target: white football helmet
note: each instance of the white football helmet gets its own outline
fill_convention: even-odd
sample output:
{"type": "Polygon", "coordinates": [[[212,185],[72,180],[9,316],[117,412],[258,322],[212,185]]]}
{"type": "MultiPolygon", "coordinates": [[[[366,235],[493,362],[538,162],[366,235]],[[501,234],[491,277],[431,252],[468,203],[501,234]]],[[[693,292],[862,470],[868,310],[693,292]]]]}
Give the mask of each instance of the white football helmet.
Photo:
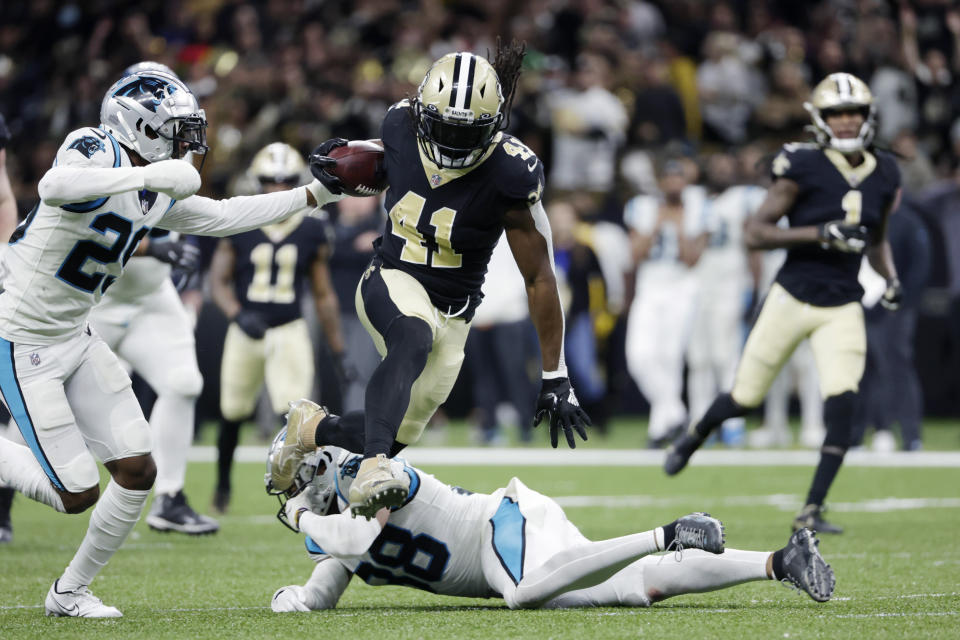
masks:
{"type": "Polygon", "coordinates": [[[283,446],[287,428],[282,428],[274,438],[267,456],[264,483],[268,494],[277,496],[280,506],[277,517],[283,524],[292,530],[297,531],[288,521],[284,508],[287,500],[297,495],[312,484],[314,488],[310,502],[310,511],[319,515],[327,515],[336,499],[336,477],[339,459],[343,453],[342,449],[329,446],[320,448],[306,457],[296,471],[292,485],[286,490],[278,490],[273,486],[271,474],[271,461],[276,450],[283,446]]]}
{"type": "Polygon", "coordinates": [[[297,186],[303,181],[306,165],[300,153],[294,148],[288,144],[280,142],[274,142],[261,149],[253,158],[248,171],[251,177],[262,185],[266,183],[282,183],[292,187],[297,186]]]}
{"type": "Polygon", "coordinates": [[[101,122],[103,129],[115,137],[117,141],[149,162],[155,162],[172,158],[182,158],[189,152],[204,155],[207,150],[205,113],[188,87],[178,77],[160,71],[150,70],[136,72],[121,78],[107,91],[101,106],[101,122]]]}
{"type": "Polygon", "coordinates": [[[813,119],[812,129],[819,145],[837,150],[843,153],[854,153],[867,148],[875,136],[876,108],[872,94],[866,83],[850,73],[834,73],[829,75],[813,89],[810,100],[803,105],[813,119]],[[856,138],[837,138],[825,120],[831,111],[857,110],[862,113],[864,120],[856,138]]]}
{"type": "Polygon", "coordinates": [[[159,71],[180,79],[179,77],[171,68],[164,64],[157,62],[147,60],[149,61],[142,61],[129,66],[122,72],[121,77],[125,77],[143,71],[159,71]]]}

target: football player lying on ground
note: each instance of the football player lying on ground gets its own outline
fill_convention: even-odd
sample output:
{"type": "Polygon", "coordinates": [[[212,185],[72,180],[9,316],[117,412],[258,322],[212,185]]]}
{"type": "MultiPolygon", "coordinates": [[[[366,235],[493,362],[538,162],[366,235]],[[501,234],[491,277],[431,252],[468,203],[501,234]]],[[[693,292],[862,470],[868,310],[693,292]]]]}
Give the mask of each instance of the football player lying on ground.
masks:
{"type": "MultiPolygon", "coordinates": [[[[646,606],[674,595],[715,590],[750,581],[779,580],[793,585],[821,603],[832,597],[835,581],[833,572],[819,553],[814,533],[805,528],[793,534],[784,548],[771,552],[724,549],[723,528],[719,520],[696,512],[658,528],[607,540],[591,541],[582,535],[557,503],[513,478],[507,486],[490,494],[474,493],[444,483],[396,458],[390,464],[410,483],[407,501],[395,510],[381,509],[373,520],[351,517],[347,496],[363,456],[327,446],[306,457],[289,492],[274,491],[268,470],[266,477],[267,491],[279,495],[282,506],[277,516],[291,529],[307,534],[306,549],[316,565],[306,584],[283,586],[274,593],[270,607],[277,612],[320,610],[334,608],[354,574],[371,585],[403,585],[445,595],[479,598],[502,597],[509,608],[556,608],[598,606],[646,606]]],[[[283,430],[274,441],[274,447],[283,446],[283,430]]]]}

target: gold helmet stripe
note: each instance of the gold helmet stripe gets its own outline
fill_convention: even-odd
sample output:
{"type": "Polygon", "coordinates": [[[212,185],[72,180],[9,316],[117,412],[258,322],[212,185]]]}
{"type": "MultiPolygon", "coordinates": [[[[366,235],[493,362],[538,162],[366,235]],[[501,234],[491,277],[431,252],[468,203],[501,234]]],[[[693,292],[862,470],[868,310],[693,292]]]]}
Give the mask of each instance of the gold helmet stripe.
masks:
{"type": "Polygon", "coordinates": [[[454,82],[451,92],[451,102],[450,106],[456,109],[469,109],[470,107],[473,84],[476,68],[476,57],[470,53],[460,53],[456,55],[453,73],[454,82]]]}

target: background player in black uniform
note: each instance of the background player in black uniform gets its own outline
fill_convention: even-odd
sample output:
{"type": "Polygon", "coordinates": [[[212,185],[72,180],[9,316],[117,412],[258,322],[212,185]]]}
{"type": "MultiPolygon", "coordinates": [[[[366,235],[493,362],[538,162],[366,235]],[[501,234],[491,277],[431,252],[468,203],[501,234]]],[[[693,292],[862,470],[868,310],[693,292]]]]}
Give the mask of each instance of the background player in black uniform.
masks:
{"type": "MultiPolygon", "coordinates": [[[[326,222],[307,216],[306,210],[282,222],[220,240],[211,265],[212,298],[231,322],[225,339],[221,371],[221,411],[223,420],[218,440],[218,482],[213,505],[221,512],[225,510],[230,497],[230,471],[241,422],[252,417],[264,380],[273,411],[281,417],[291,401],[310,395],[314,381],[314,351],[306,322],[302,317],[302,297],[309,281],[318,316],[333,355],[338,362],[342,359],[343,345],[339,321],[339,305],[328,273],[329,239],[326,222]]],[[[250,171],[264,193],[292,189],[301,183],[306,167],[300,154],[289,145],[277,142],[266,146],[254,156],[250,171]]]]}
{"type": "MultiPolygon", "coordinates": [[[[278,490],[289,486],[301,455],[325,443],[364,451],[364,459],[349,495],[353,512],[370,517],[381,507],[400,505],[407,495],[407,483],[391,474],[387,458],[418,439],[427,421],[449,394],[463,361],[463,349],[492,251],[503,230],[526,283],[531,315],[539,335],[544,373],[537,408],[538,419],[549,414],[554,447],[561,427],[571,448],[576,430],[585,440],[589,420],[577,404],[562,357],[563,317],[554,273],[549,225],[540,200],[544,185],[543,166],[534,153],[517,139],[500,131],[522,62],[523,47],[516,44],[498,51],[494,66],[480,56],[464,52],[445,55],[431,67],[420,86],[415,100],[396,103],[384,118],[381,135],[389,184],[385,202],[389,217],[372,262],[362,278],[356,294],[357,312],[384,358],[366,388],[365,412],[327,420],[316,430],[322,411],[311,403],[292,409],[285,442],[272,464],[274,485],[278,490]],[[505,101],[500,82],[508,88],[505,101]]],[[[342,140],[323,143],[311,158],[313,174],[337,189],[337,180],[323,169],[333,162],[325,155],[342,140]]]]}
{"type": "Polygon", "coordinates": [[[788,253],[746,343],[731,392],[719,395],[700,422],[672,444],[664,468],[670,476],[680,471],[714,428],[730,417],[740,416],[759,405],[783,364],[802,340],[809,337],[817,363],[827,432],[821,451],[821,458],[803,510],[794,520],[793,528],[809,527],[822,532],[841,533],[841,529],[821,519],[822,504],[850,443],[855,398],[865,365],[866,340],[858,274],[864,250],[872,267],[888,281],[882,303],[894,309],[902,296],[887,236],[887,219],[899,202],[899,172],[891,154],[871,150],[875,116],[872,96],[866,84],[848,73],[834,73],[815,87],[810,103],[804,103],[813,118],[817,144],[787,144],[773,162],[773,184],[757,214],[746,222],[746,243],[750,249],[788,248],[788,253]],[[790,227],[782,230],[775,223],[786,214],[790,227]]]}

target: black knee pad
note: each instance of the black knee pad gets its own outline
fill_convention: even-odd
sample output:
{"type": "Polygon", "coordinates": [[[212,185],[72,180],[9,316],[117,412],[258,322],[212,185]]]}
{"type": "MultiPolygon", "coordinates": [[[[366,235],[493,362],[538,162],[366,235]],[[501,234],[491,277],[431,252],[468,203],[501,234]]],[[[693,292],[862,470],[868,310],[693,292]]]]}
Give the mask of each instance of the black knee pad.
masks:
{"type": "Polygon", "coordinates": [[[408,360],[422,369],[432,349],[433,337],[431,329],[427,323],[416,317],[403,316],[392,322],[385,338],[385,343],[387,347],[387,357],[408,360]]]}
{"type": "Polygon", "coordinates": [[[826,429],[826,435],[823,446],[837,448],[845,450],[849,447],[852,433],[853,419],[857,394],[851,390],[838,395],[829,397],[824,402],[824,421],[826,429]]]}

